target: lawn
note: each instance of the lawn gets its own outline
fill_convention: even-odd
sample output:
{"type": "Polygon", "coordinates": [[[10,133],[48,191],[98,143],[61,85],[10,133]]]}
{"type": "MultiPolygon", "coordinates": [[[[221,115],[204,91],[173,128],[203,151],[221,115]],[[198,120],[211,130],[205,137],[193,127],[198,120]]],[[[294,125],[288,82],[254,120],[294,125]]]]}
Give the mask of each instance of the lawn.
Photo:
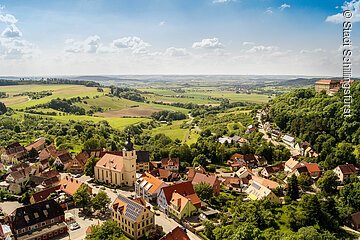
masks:
{"type": "Polygon", "coordinates": [[[178,139],[182,141],[184,141],[188,129],[181,129],[180,126],[184,121],[189,121],[187,120],[182,120],[178,121],[175,121],[171,124],[173,125],[164,125],[154,129],[153,129],[148,132],[152,135],[160,134],[164,134],[169,137],[173,140],[178,139]]]}

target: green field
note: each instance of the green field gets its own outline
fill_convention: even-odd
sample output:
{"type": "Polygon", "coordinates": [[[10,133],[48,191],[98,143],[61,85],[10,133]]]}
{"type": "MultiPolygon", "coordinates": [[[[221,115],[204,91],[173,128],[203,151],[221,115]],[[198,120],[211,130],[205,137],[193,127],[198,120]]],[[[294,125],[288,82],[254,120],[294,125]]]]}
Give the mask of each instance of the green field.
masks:
{"type": "Polygon", "coordinates": [[[28,107],[34,106],[38,104],[43,104],[48,102],[53,99],[60,98],[85,97],[101,96],[106,93],[97,92],[97,87],[88,87],[81,85],[17,85],[13,86],[2,86],[2,91],[10,95],[10,97],[5,99],[0,100],[6,104],[14,109],[24,109],[28,107]],[[30,100],[25,96],[21,96],[13,97],[13,95],[26,92],[39,92],[42,91],[52,91],[53,95],[38,99],[30,100]]]}
{"type": "Polygon", "coordinates": [[[170,89],[159,89],[151,88],[139,89],[142,91],[155,93],[153,94],[145,94],[148,100],[154,101],[173,102],[187,103],[204,104],[218,104],[221,102],[210,98],[228,98],[232,102],[239,102],[260,103],[264,103],[268,102],[270,98],[268,95],[262,94],[250,93],[252,94],[242,93],[237,93],[234,91],[223,91],[219,89],[207,87],[201,88],[195,87],[197,88],[184,88],[181,90],[185,90],[185,93],[178,93],[170,89]],[[185,97],[179,97],[183,95],[185,97]]]}

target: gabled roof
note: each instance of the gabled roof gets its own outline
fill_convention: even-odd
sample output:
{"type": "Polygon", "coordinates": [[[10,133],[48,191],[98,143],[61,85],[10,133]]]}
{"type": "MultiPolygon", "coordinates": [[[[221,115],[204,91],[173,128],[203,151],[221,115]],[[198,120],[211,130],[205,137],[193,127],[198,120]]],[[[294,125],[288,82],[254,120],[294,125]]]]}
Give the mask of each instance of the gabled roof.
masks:
{"type": "Polygon", "coordinates": [[[51,194],[56,192],[56,191],[60,189],[60,185],[59,185],[57,186],[56,186],[49,188],[46,189],[35,193],[32,196],[33,200],[34,198],[35,203],[46,200],[51,194]]]}
{"type": "Polygon", "coordinates": [[[155,177],[149,173],[147,172],[145,172],[138,181],[140,180],[141,181],[140,185],[143,185],[143,187],[147,188],[148,192],[152,194],[154,193],[164,184],[166,185],[163,181],[155,177]]]}
{"type": "Polygon", "coordinates": [[[252,183],[245,192],[247,193],[252,200],[259,200],[264,198],[270,195],[271,194],[271,190],[261,184],[257,182],[253,181],[252,183]]]}
{"type": "Polygon", "coordinates": [[[257,182],[258,183],[267,188],[271,189],[275,189],[280,186],[277,182],[264,178],[263,178],[256,176],[252,176],[253,181],[257,182]]]}
{"type": "Polygon", "coordinates": [[[217,178],[215,175],[205,174],[200,173],[196,173],[192,181],[192,184],[195,185],[201,183],[207,183],[211,186],[213,187],[216,184],[217,178]]]}
{"type": "Polygon", "coordinates": [[[360,212],[356,212],[356,213],[351,214],[351,218],[352,222],[357,223],[355,224],[360,224],[360,212]]]}
{"type": "Polygon", "coordinates": [[[38,203],[29,205],[22,207],[16,209],[12,214],[14,218],[12,225],[17,230],[43,222],[47,220],[53,219],[57,217],[64,216],[64,211],[62,207],[56,202],[52,199],[44,201],[38,203]]]}
{"type": "Polygon", "coordinates": [[[193,185],[190,181],[186,181],[188,182],[175,183],[177,184],[170,185],[162,188],[162,190],[164,193],[167,202],[169,205],[173,193],[176,192],[182,195],[183,196],[187,196],[195,194],[196,196],[192,196],[192,203],[194,206],[199,204],[200,203],[201,205],[201,202],[199,198],[198,198],[194,190],[193,185]]]}
{"type": "Polygon", "coordinates": [[[170,232],[161,238],[159,239],[162,240],[190,240],[190,239],[184,230],[179,227],[177,227],[170,232]]]}
{"type": "Polygon", "coordinates": [[[180,212],[182,212],[189,201],[190,203],[190,199],[181,195],[176,192],[173,192],[172,197],[170,201],[171,204],[177,207],[177,211],[180,212]]]}
{"type": "Polygon", "coordinates": [[[25,147],[27,151],[29,151],[33,148],[38,151],[42,149],[40,148],[45,145],[46,141],[47,140],[43,137],[41,137],[37,139],[32,143],[30,144],[25,147]]]}
{"type": "MultiPolygon", "coordinates": [[[[66,193],[72,196],[74,195],[77,190],[81,187],[81,185],[85,184],[84,182],[80,181],[69,176],[65,176],[65,177],[61,179],[59,184],[60,186],[60,190],[61,190],[66,193]]],[[[89,186],[89,192],[91,192],[91,188],[89,186]]]]}
{"type": "Polygon", "coordinates": [[[123,167],[123,157],[121,156],[111,154],[107,153],[96,163],[96,167],[109,169],[111,170],[122,171],[123,167]]]}
{"type": "Polygon", "coordinates": [[[343,165],[339,165],[338,167],[343,174],[345,175],[356,174],[357,172],[357,171],[354,165],[352,164],[345,164],[343,165]]]}
{"type": "Polygon", "coordinates": [[[321,84],[324,85],[322,84],[327,85],[333,83],[340,83],[340,81],[336,80],[322,79],[315,82],[317,83],[314,84],[321,84]]]}
{"type": "Polygon", "coordinates": [[[175,166],[179,166],[180,164],[179,158],[174,158],[168,159],[170,158],[165,158],[161,160],[161,163],[162,167],[165,167],[169,165],[175,166]]]}
{"type": "Polygon", "coordinates": [[[291,169],[294,169],[299,163],[299,162],[292,158],[290,158],[287,162],[286,160],[285,166],[286,166],[291,169]]]}
{"type": "Polygon", "coordinates": [[[138,219],[142,212],[147,209],[145,205],[141,203],[144,203],[144,201],[135,201],[126,197],[122,195],[118,195],[118,197],[117,197],[112,205],[113,210],[128,218],[131,222],[137,222],[138,219]]]}
{"type": "Polygon", "coordinates": [[[307,166],[306,167],[309,173],[313,173],[320,172],[321,170],[318,164],[316,163],[309,163],[305,165],[307,166]]]}

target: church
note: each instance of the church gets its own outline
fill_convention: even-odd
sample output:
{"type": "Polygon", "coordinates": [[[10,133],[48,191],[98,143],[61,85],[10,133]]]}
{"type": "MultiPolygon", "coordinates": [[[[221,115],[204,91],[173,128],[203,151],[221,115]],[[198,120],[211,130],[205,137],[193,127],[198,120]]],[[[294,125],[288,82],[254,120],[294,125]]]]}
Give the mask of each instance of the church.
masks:
{"type": "Polygon", "coordinates": [[[123,150],[122,156],[117,155],[109,153],[106,153],[96,164],[94,168],[95,179],[100,182],[101,182],[118,186],[134,186],[136,179],[136,167],[137,153],[132,144],[129,134],[123,150]]]}

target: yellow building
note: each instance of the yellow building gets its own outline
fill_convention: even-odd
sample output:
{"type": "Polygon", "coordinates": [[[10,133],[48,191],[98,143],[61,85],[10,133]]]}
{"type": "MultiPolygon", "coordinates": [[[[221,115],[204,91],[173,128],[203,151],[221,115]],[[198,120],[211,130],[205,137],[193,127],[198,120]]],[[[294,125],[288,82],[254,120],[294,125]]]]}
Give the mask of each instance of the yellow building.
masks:
{"type": "Polygon", "coordinates": [[[110,184],[120,186],[134,186],[136,179],[136,158],[137,160],[136,152],[133,148],[133,145],[130,140],[130,136],[128,136],[128,139],[123,150],[122,156],[115,155],[108,153],[106,154],[99,160],[94,168],[95,179],[100,182],[105,182],[103,183],[110,184]]]}
{"type": "Polygon", "coordinates": [[[133,200],[125,197],[126,196],[119,195],[112,205],[112,219],[118,223],[124,234],[131,238],[136,240],[144,236],[146,232],[155,227],[155,221],[154,214],[146,204],[144,199],[138,198],[133,200]]]}
{"type": "Polygon", "coordinates": [[[191,200],[183,196],[178,193],[174,192],[171,199],[169,207],[169,213],[175,217],[180,220],[182,219],[190,216],[197,211],[197,209],[191,202],[191,200]]]}

